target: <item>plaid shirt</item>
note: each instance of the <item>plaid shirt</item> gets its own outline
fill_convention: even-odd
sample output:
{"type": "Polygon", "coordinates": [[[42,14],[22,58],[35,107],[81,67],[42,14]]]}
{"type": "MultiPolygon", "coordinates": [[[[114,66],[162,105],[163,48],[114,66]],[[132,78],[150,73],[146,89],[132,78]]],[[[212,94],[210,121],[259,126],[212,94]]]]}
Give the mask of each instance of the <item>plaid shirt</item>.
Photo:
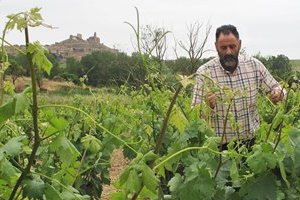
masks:
{"type": "Polygon", "coordinates": [[[244,55],[239,55],[239,62],[234,74],[224,70],[221,65],[218,56],[203,65],[197,70],[196,77],[196,84],[194,88],[192,104],[194,106],[201,103],[206,102],[206,93],[214,91],[217,97],[217,102],[215,107],[210,114],[210,122],[211,126],[216,132],[218,136],[222,136],[224,132],[223,144],[234,138],[239,139],[245,139],[252,138],[256,129],[259,127],[259,118],[256,106],[256,102],[258,94],[261,89],[265,92],[269,92],[276,87],[280,87],[279,83],[275,80],[262,63],[253,57],[248,57],[244,55]],[[232,103],[229,109],[229,114],[225,129],[224,128],[224,123],[230,100],[226,102],[226,97],[228,100],[228,90],[235,91],[235,94],[232,100],[232,103]],[[210,88],[216,87],[216,83],[220,89],[214,90],[210,88]]]}

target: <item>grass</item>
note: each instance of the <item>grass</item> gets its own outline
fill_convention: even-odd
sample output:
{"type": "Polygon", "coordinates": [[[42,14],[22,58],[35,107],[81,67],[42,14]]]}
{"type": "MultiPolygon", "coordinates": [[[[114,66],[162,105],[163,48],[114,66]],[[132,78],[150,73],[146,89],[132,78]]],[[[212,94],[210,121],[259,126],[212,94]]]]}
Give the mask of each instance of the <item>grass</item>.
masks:
{"type": "Polygon", "coordinates": [[[131,101],[131,97],[123,95],[118,93],[115,88],[94,88],[90,90],[89,89],[77,88],[72,88],[64,89],[66,88],[62,88],[54,91],[40,92],[38,96],[40,104],[66,104],[71,105],[74,100],[79,98],[81,102],[84,103],[88,104],[94,102],[94,103],[98,101],[107,102],[107,105],[108,104],[115,101],[124,103],[129,102],[131,101]]]}
{"type": "MultiPolygon", "coordinates": [[[[71,105],[74,100],[79,99],[84,103],[89,103],[99,101],[104,101],[108,103],[115,101],[122,102],[126,103],[131,101],[130,97],[120,94],[120,88],[116,87],[81,87],[73,84],[73,83],[65,81],[59,82],[61,81],[55,81],[44,79],[42,85],[45,90],[39,91],[38,96],[38,100],[40,105],[47,104],[67,104],[71,105]]],[[[31,81],[29,77],[21,77],[17,79],[16,86],[17,92],[21,92],[29,85],[31,85],[31,81]]],[[[11,98],[8,94],[4,95],[5,102],[11,98]]],[[[5,81],[11,81],[11,77],[7,76],[5,81]]]]}
{"type": "Polygon", "coordinates": [[[291,66],[292,64],[292,69],[295,71],[300,71],[300,59],[292,59],[294,60],[290,60],[291,66]]]}

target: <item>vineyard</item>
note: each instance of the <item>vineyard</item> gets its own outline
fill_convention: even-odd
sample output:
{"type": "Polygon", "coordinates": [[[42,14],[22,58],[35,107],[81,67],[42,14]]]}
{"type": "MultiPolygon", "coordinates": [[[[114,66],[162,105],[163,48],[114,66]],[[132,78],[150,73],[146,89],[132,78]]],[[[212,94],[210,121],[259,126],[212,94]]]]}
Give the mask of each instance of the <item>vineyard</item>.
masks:
{"type": "MultiPolygon", "coordinates": [[[[119,88],[108,91],[85,89],[88,95],[66,95],[67,101],[56,101],[54,95],[46,97],[37,90],[37,75],[41,72],[51,73],[51,64],[44,54],[46,50],[37,42],[31,43],[29,36],[30,28],[44,25],[38,8],[9,16],[1,38],[0,62],[1,70],[0,74],[1,80],[10,64],[4,46],[10,44],[5,38],[5,33],[16,28],[25,34],[26,51],[18,50],[27,56],[31,69],[31,85],[19,94],[14,92],[12,83],[2,81],[0,95],[0,199],[6,200],[29,199],[66,200],[100,199],[104,185],[112,184],[119,190],[110,195],[110,199],[117,200],[154,199],[206,200],[233,199],[258,200],[299,200],[300,192],[300,74],[293,74],[285,81],[280,82],[286,91],[285,99],[275,106],[264,93],[259,97],[257,105],[259,111],[261,123],[256,133],[255,144],[250,149],[236,141],[229,144],[227,150],[220,151],[220,137],[216,137],[207,120],[203,119],[202,114],[211,112],[207,104],[191,107],[191,96],[195,76],[178,75],[171,80],[159,70],[163,63],[138,48],[140,58],[147,74],[145,83],[138,87],[125,84],[119,88]],[[112,151],[120,148],[129,162],[116,182],[110,183],[109,173],[112,151]]],[[[135,26],[128,23],[136,35],[138,46],[140,42],[139,25],[135,26]]],[[[237,95],[232,91],[225,91],[231,98],[222,100],[225,105],[231,104],[227,101],[237,95]]],[[[228,116],[228,123],[234,124],[234,120],[228,116]]],[[[220,87],[215,85],[206,87],[220,87]]]]}

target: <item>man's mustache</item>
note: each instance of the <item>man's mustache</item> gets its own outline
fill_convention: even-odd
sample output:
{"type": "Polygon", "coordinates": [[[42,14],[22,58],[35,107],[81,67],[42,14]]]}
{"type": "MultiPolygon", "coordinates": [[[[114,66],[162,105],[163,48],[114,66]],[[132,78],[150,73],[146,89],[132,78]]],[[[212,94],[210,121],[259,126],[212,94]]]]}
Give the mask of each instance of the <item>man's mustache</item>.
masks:
{"type": "Polygon", "coordinates": [[[225,62],[228,61],[233,61],[231,60],[237,61],[238,60],[237,56],[233,55],[225,55],[223,58],[223,59],[225,62]]]}

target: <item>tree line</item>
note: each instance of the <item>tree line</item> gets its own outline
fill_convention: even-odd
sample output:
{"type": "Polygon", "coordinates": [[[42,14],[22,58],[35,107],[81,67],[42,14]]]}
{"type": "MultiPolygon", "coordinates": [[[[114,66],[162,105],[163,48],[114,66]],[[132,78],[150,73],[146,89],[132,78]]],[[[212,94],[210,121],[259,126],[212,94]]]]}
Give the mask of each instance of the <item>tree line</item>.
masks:
{"type": "MultiPolygon", "coordinates": [[[[54,54],[48,53],[46,55],[53,65],[53,67],[50,75],[43,73],[38,73],[39,79],[46,78],[52,79],[55,78],[60,77],[66,80],[79,84],[82,79],[80,78],[84,77],[85,84],[93,86],[105,86],[114,85],[119,86],[125,84],[125,83],[136,86],[145,83],[146,71],[139,55],[135,53],[128,55],[122,52],[115,53],[104,51],[96,51],[81,58],[81,61],[71,57],[66,59],[65,63],[60,63],[58,58],[54,54]]],[[[196,63],[192,63],[190,58],[184,57],[180,57],[173,60],[160,60],[158,70],[159,70],[168,76],[173,76],[176,74],[180,74],[189,75],[196,72],[197,67],[206,62],[211,58],[198,59],[196,63]]],[[[259,54],[254,56],[261,61],[277,79],[282,80],[288,77],[292,70],[289,58],[287,56],[283,55],[264,57],[259,54]]],[[[13,84],[18,77],[29,76],[29,65],[26,56],[22,54],[16,55],[9,55],[10,65],[6,73],[7,75],[11,75],[13,84]]]]}

